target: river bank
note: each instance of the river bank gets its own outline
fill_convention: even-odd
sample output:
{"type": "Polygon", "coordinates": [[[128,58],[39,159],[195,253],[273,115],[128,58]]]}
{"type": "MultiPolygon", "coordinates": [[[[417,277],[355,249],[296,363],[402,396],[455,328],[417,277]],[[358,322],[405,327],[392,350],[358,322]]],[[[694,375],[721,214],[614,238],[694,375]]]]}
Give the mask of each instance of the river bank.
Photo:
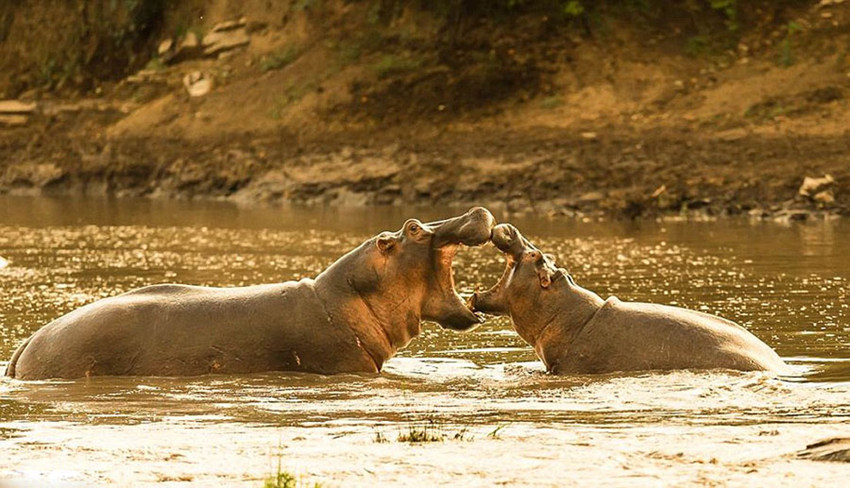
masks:
{"type": "Polygon", "coordinates": [[[25,52],[30,66],[0,85],[0,142],[0,193],[229,200],[245,205],[484,205],[518,214],[597,218],[711,217],[746,214],[758,219],[803,220],[848,214],[850,196],[850,2],[743,2],[728,11],[697,3],[687,7],[651,1],[624,9],[604,2],[571,18],[553,19],[528,5],[505,16],[471,11],[455,22],[405,2],[276,2],[276,11],[234,1],[184,2],[176,2],[135,46],[133,62],[107,73],[76,66],[73,77],[37,79],[39,54],[58,57],[51,44],[34,44],[46,16],[62,14],[35,3],[6,11],[0,62],[25,52]],[[799,193],[805,178],[826,178],[833,180],[822,195],[799,193]]]}
{"type": "Polygon", "coordinates": [[[227,200],[242,204],[359,206],[374,205],[483,205],[515,214],[532,213],[545,216],[634,218],[668,216],[714,217],[745,214],[757,218],[787,218],[795,220],[847,214],[850,194],[845,191],[850,138],[749,134],[742,130],[704,136],[699,129],[687,127],[644,131],[604,130],[578,132],[548,129],[521,132],[473,129],[467,132],[448,132],[424,138],[343,134],[326,141],[246,136],[222,140],[136,139],[103,142],[37,134],[29,141],[6,145],[14,160],[27,162],[8,165],[0,181],[0,192],[28,195],[72,195],[227,200]],[[829,196],[819,200],[799,194],[804,178],[838,175],[838,182],[828,185],[829,196]]]}

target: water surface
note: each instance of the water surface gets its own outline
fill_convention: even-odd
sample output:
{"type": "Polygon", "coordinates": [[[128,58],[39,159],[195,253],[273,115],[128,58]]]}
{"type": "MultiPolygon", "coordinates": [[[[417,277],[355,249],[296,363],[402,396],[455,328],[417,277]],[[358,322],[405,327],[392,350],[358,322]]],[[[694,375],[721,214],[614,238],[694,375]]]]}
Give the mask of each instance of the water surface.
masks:
{"type": "MultiPolygon", "coordinates": [[[[787,455],[824,436],[850,435],[848,397],[850,390],[850,326],[847,295],[850,264],[850,225],[842,220],[793,225],[731,220],[712,222],[582,222],[513,217],[508,219],[571,271],[577,282],[607,297],[672,304],[717,314],[739,322],[777,350],[796,369],[795,377],[779,379],[757,373],[687,372],[553,378],[544,374],[531,349],[517,337],[506,320],[494,319],[471,333],[454,333],[426,323],[420,336],[387,365],[383,375],[322,376],[278,373],[190,378],[95,378],[90,380],[33,382],[0,381],[0,446],[8,455],[0,463],[0,479],[45,484],[181,485],[257,486],[278,464],[308,480],[330,484],[456,484],[490,486],[497,483],[557,486],[601,479],[625,485],[740,483],[782,486],[821,485],[850,476],[848,465],[795,460],[787,455]],[[417,446],[396,440],[411,428],[428,429],[446,440],[417,446]]],[[[435,219],[459,213],[458,208],[244,209],[221,203],[49,199],[0,196],[0,279],[0,370],[20,341],[53,318],[99,298],[153,283],[176,282],[217,286],[237,286],[313,276],[339,256],[378,231],[398,229],[406,218],[435,219]]],[[[504,264],[493,246],[462,250],[454,262],[459,289],[466,292],[493,284],[504,264]]]]}

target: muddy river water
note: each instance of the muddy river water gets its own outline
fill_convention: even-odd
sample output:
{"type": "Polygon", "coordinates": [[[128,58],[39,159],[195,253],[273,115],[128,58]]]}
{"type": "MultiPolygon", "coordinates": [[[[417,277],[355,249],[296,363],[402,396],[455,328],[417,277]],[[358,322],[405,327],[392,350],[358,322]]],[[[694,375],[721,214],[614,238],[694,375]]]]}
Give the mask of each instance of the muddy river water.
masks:
{"type": "MultiPolygon", "coordinates": [[[[732,220],[709,222],[576,222],[517,217],[509,220],[568,268],[579,283],[601,295],[684,306],[736,320],[776,349],[797,373],[789,378],[719,371],[561,377],[546,376],[531,349],[518,338],[506,320],[493,319],[470,333],[447,332],[432,323],[378,375],[325,376],[281,373],[187,378],[94,378],[89,380],[30,382],[0,380],[0,486],[258,486],[279,468],[295,475],[303,486],[436,485],[477,486],[665,485],[836,486],[850,478],[850,464],[798,460],[793,454],[813,441],[850,434],[850,223],[842,220],[788,225],[732,220]],[[412,443],[400,439],[411,432],[424,432],[443,441],[412,443]]],[[[456,209],[240,209],[229,204],[55,199],[0,196],[0,337],[0,372],[17,344],[49,320],[86,303],[144,285],[163,282],[232,286],[281,281],[314,275],[340,255],[380,230],[397,229],[406,218],[434,219],[461,212],[456,209]]],[[[492,285],[504,266],[494,247],[490,246],[461,250],[454,263],[460,291],[492,285]]]]}

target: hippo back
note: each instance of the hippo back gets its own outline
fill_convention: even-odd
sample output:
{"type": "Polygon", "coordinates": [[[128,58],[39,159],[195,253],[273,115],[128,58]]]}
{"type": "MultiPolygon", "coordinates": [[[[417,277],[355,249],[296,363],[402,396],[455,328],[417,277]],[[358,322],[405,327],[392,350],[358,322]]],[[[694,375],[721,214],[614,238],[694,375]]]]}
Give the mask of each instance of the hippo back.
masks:
{"type": "Polygon", "coordinates": [[[232,288],[216,288],[179,285],[155,285],[98,301],[64,315],[39,330],[17,351],[9,368],[10,374],[19,379],[74,378],[95,375],[142,375],[177,376],[213,373],[241,373],[265,371],[306,371],[322,373],[375,370],[374,364],[349,328],[332,323],[313,288],[312,280],[279,284],[232,288]]]}
{"type": "Polygon", "coordinates": [[[772,349],[744,328],[723,318],[677,307],[645,303],[622,302],[615,297],[610,297],[583,328],[569,347],[551,367],[561,373],[600,373],[620,371],[692,369],[764,370],[779,373],[787,372],[787,366],[772,349]]]}

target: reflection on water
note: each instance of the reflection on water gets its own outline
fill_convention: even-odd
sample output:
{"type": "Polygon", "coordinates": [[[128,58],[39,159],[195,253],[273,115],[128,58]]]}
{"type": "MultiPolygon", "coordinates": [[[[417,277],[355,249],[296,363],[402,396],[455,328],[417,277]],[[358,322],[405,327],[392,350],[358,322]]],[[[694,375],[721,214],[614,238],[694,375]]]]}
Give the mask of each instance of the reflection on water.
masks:
{"type": "MultiPolygon", "coordinates": [[[[493,320],[469,334],[445,331],[432,324],[379,375],[322,376],[277,373],[191,378],[96,378],[88,381],[0,382],[0,446],[24,461],[30,471],[14,472],[0,460],[0,477],[51,482],[45,448],[72,459],[85,449],[102,464],[59,476],[61,482],[147,482],[176,468],[149,460],[141,452],[187,438],[186,428],[203,430],[213,444],[236,444],[246,452],[262,452],[262,462],[283,433],[301,450],[291,458],[315,475],[351,481],[437,479],[419,463],[455,466],[457,473],[439,471],[447,478],[488,485],[510,475],[499,469],[481,475],[460,453],[472,447],[448,443],[404,458],[409,447],[391,441],[392,449],[372,442],[377,428],[389,436],[413,422],[436,421],[452,432],[467,428],[477,450],[499,460],[529,442],[569,446],[575,460],[552,448],[525,452],[515,460],[522,475],[514,483],[556,483],[565,465],[598,467],[597,475],[613,479],[694,483],[713,479],[711,473],[748,473],[743,464],[761,458],[754,469],[770,473],[771,484],[794,486],[784,476],[809,476],[811,462],[775,461],[777,455],[791,452],[821,435],[849,434],[847,396],[850,391],[850,325],[847,295],[850,264],[850,226],[844,220],[789,226],[741,221],[646,223],[586,223],[515,217],[510,220],[571,271],[579,283],[605,296],[672,304],[723,315],[746,326],[793,364],[800,376],[786,380],[729,372],[686,372],[555,378],[545,375],[531,350],[513,333],[507,320],[493,320]],[[148,444],[128,443],[131,460],[141,468],[117,480],[104,436],[148,436],[148,444]],[[396,469],[356,466],[378,450],[396,469]],[[704,479],[694,476],[693,465],[705,457],[704,479]],[[560,463],[558,471],[538,465],[536,458],[560,463]],[[729,442],[740,445],[724,458],[719,454],[729,442]],[[239,435],[247,427],[256,433],[249,441],[239,435]],[[507,425],[504,434],[489,436],[495,428],[507,425]],[[698,437],[704,444],[681,444],[698,437]],[[624,475],[625,464],[636,478],[624,475]]],[[[18,343],[52,318],[91,301],[151,283],[168,282],[231,286],[280,281],[313,275],[362,240],[382,230],[398,228],[407,217],[431,219],[457,213],[457,209],[240,209],[226,204],[64,200],[0,197],[0,255],[9,265],[0,268],[0,358],[7,360],[18,343]]],[[[504,266],[493,246],[460,251],[454,263],[461,291],[492,285],[504,266]]],[[[219,483],[257,485],[244,471],[268,467],[243,455],[219,483]]],[[[826,481],[849,473],[833,466],[805,479],[826,481]]],[[[179,455],[206,459],[201,447],[189,446],[179,455]]],[[[195,482],[213,475],[192,472],[195,482]]]]}

